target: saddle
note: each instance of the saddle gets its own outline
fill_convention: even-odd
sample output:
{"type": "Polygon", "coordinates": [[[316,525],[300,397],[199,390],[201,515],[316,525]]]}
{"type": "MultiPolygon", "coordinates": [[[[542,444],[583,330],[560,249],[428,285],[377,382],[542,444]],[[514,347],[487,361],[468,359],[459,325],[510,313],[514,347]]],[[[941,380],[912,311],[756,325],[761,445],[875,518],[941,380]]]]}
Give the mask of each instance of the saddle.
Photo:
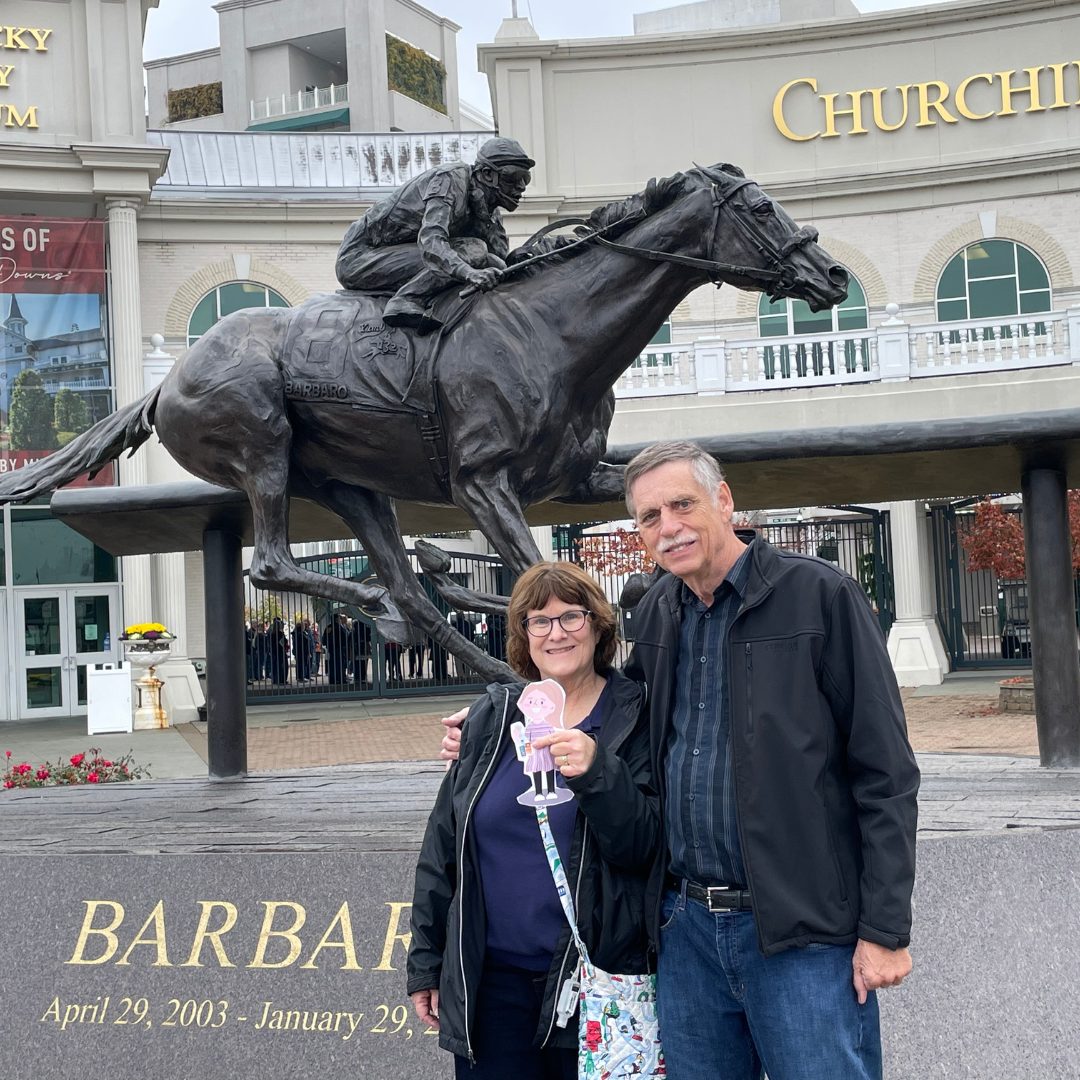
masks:
{"type": "Polygon", "coordinates": [[[297,308],[288,331],[283,354],[286,398],[293,401],[336,403],[368,410],[428,414],[435,412],[433,368],[442,335],[415,335],[409,330],[384,325],[381,315],[387,298],[355,292],[341,291],[314,297],[297,308]]]}

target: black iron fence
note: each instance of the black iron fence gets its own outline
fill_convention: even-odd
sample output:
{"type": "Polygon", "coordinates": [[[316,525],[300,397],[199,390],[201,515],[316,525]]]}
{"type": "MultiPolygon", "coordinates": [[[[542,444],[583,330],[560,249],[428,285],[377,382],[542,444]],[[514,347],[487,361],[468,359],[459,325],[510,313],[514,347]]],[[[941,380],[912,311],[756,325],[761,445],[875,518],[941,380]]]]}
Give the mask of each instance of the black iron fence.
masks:
{"type": "MultiPolygon", "coordinates": [[[[980,500],[970,499],[931,508],[930,517],[938,621],[952,668],[970,668],[1012,666],[1030,667],[1031,653],[1027,581],[1023,578],[1001,578],[991,570],[972,570],[964,543],[976,526],[975,504],[980,500]]],[[[1023,508],[1020,503],[1000,508],[1022,526],[1023,508]]],[[[1078,628],[1080,624],[1080,577],[1074,580],[1078,628]]]]}
{"type": "MultiPolygon", "coordinates": [[[[305,595],[258,589],[245,576],[248,703],[401,696],[481,689],[484,683],[476,673],[429,638],[408,647],[387,641],[379,632],[377,621],[359,608],[305,595]]],[[[414,568],[432,601],[443,612],[449,624],[491,655],[505,659],[505,620],[501,617],[451,609],[426,581],[411,551],[414,568]]],[[[484,592],[506,592],[509,585],[498,557],[453,552],[450,575],[456,583],[484,592]]],[[[298,559],[307,569],[357,581],[375,580],[362,550],[298,559]]]]}
{"type": "MultiPolygon", "coordinates": [[[[248,703],[322,701],[334,698],[398,697],[482,689],[483,682],[474,671],[429,639],[407,647],[385,640],[371,614],[353,606],[297,594],[259,589],[246,579],[246,644],[248,703]]],[[[853,518],[760,526],[759,531],[778,547],[812,554],[835,562],[861,582],[887,631],[893,619],[892,578],[889,566],[887,513],[867,511],[853,518]]],[[[568,525],[554,530],[555,557],[583,563],[597,579],[609,601],[616,608],[628,576],[641,565],[626,554],[634,545],[625,531],[568,525]]],[[[451,609],[427,582],[412,552],[410,558],[422,586],[450,624],[490,655],[505,660],[505,617],[451,609]]],[[[513,583],[498,557],[451,551],[451,578],[460,585],[487,593],[508,594],[513,583]]],[[[360,549],[299,559],[308,570],[363,582],[375,580],[366,555],[360,549]]],[[[631,617],[622,616],[623,639],[615,662],[625,661],[633,636],[631,617]]]]}

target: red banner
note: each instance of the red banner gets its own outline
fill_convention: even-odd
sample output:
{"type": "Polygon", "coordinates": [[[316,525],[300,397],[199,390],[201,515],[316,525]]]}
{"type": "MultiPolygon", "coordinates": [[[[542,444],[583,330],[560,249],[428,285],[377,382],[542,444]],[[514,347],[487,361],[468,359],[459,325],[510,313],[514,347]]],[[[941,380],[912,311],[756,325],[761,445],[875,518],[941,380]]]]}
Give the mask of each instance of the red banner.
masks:
{"type": "MultiPolygon", "coordinates": [[[[107,328],[104,223],[97,220],[0,217],[0,474],[20,469],[64,446],[113,411],[113,399],[107,328]]],[[[113,483],[114,469],[110,464],[89,484],[106,485],[113,483]]]]}
{"type": "MultiPolygon", "coordinates": [[[[30,465],[49,456],[51,452],[29,451],[16,451],[0,450],[0,476],[30,465]]],[[[77,488],[114,486],[114,463],[109,463],[103,467],[99,473],[91,479],[83,476],[70,483],[65,487],[77,488]]]]}
{"type": "Polygon", "coordinates": [[[0,291],[11,293],[104,293],[105,256],[104,222],[94,220],[44,219],[0,217],[0,291]]]}

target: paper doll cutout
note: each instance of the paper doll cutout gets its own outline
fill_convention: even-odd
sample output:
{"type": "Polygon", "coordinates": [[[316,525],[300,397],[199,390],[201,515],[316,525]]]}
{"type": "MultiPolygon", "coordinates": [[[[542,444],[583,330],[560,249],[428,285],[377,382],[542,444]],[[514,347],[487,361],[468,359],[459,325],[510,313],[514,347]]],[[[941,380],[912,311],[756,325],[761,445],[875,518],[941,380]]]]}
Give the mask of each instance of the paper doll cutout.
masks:
{"type": "Polygon", "coordinates": [[[523,762],[525,774],[531,777],[532,786],[516,798],[522,806],[554,805],[572,800],[574,796],[567,788],[557,785],[557,767],[549,748],[534,748],[535,741],[563,727],[563,714],[565,706],[565,691],[556,681],[549,679],[527,685],[519,697],[516,708],[527,717],[527,723],[514,722],[510,729],[518,759],[523,762]]]}

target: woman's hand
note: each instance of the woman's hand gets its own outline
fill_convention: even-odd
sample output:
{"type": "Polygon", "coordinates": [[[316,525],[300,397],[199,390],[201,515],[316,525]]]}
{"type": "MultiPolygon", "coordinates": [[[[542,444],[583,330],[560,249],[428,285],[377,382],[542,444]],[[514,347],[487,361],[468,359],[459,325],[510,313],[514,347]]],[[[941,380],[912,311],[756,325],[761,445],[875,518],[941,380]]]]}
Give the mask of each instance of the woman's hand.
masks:
{"type": "Polygon", "coordinates": [[[464,707],[455,713],[449,716],[441,718],[441,722],[446,729],[441,743],[440,758],[449,764],[457,760],[460,754],[461,726],[468,713],[468,708],[464,707]]]}
{"type": "Polygon", "coordinates": [[[419,1020],[434,1030],[439,1030],[440,1025],[438,1017],[439,1001],[439,989],[427,989],[414,992],[410,997],[419,1020]]]}
{"type": "Polygon", "coordinates": [[[570,779],[583,775],[590,767],[596,756],[596,744],[592,738],[576,728],[558,730],[552,734],[537,739],[534,745],[536,749],[549,748],[556,764],[564,778],[570,779]]]}

